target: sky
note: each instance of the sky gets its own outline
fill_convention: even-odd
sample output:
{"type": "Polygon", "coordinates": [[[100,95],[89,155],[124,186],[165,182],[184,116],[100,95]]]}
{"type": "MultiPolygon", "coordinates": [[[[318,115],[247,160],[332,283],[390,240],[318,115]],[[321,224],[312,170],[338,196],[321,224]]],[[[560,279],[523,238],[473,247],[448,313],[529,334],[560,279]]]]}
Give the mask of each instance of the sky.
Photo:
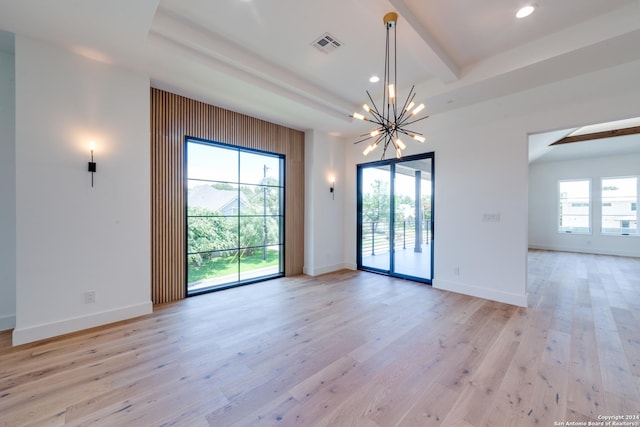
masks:
{"type": "MultiPolygon", "coordinates": [[[[228,149],[208,146],[208,145],[189,141],[187,148],[187,177],[192,178],[228,182],[238,182],[238,165],[241,164],[241,173],[239,181],[245,184],[261,184],[264,176],[264,167],[267,166],[267,177],[278,179],[280,175],[280,161],[278,157],[228,149]]],[[[200,185],[196,182],[190,182],[188,186],[200,185]]]]}
{"type": "MultiPolygon", "coordinates": [[[[390,181],[390,176],[388,166],[384,169],[372,167],[363,169],[363,189],[368,192],[373,182],[377,179],[385,181],[390,181]]],[[[415,196],[415,181],[414,177],[401,174],[396,174],[395,181],[395,193],[401,195],[407,196],[413,199],[415,196]]],[[[423,179],[422,182],[422,192],[423,196],[431,195],[431,186],[430,182],[423,179]]]]}

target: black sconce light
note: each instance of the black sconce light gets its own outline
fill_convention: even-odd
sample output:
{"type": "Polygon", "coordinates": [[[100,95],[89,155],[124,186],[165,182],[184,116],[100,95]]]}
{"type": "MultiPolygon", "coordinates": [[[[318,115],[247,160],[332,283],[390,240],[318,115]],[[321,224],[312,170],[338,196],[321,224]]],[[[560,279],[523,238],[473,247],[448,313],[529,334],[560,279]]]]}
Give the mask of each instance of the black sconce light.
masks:
{"type": "Polygon", "coordinates": [[[91,172],[91,185],[93,188],[94,184],[94,181],[93,176],[96,171],[96,164],[94,161],[94,156],[95,142],[91,140],[90,145],[91,160],[92,161],[88,162],[88,171],[91,172]]]}
{"type": "Polygon", "coordinates": [[[331,177],[331,183],[330,190],[329,190],[332,195],[332,199],[335,200],[335,178],[333,177],[331,177]]]}

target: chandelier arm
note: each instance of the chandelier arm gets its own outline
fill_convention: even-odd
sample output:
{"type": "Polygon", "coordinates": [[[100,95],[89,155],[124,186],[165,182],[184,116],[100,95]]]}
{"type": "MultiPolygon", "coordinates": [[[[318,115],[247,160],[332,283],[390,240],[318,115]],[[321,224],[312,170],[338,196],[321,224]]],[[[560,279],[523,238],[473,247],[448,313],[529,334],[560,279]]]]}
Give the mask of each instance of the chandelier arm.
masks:
{"type": "Polygon", "coordinates": [[[409,136],[407,137],[412,138],[416,135],[424,136],[423,135],[423,134],[409,130],[401,129],[400,132],[404,135],[409,136]]]}
{"type": "Polygon", "coordinates": [[[420,118],[409,122],[403,123],[402,122],[402,126],[408,126],[415,123],[423,120],[429,118],[429,116],[425,116],[420,118]]]}
{"type": "Polygon", "coordinates": [[[370,94],[371,93],[367,90],[366,92],[372,104],[372,105],[376,112],[379,112],[377,105],[370,94]]]}
{"type": "Polygon", "coordinates": [[[369,122],[377,125],[381,127],[381,128],[385,128],[385,124],[374,117],[374,118],[369,120],[369,122]]]}
{"type": "Polygon", "coordinates": [[[416,95],[414,91],[415,85],[413,85],[406,99],[401,112],[400,116],[398,117],[398,121],[402,121],[403,117],[407,114],[407,107],[414,99],[416,95]]]}
{"type": "Polygon", "coordinates": [[[386,140],[384,145],[382,154],[381,159],[384,159],[386,154],[386,152],[389,144],[388,140],[387,142],[386,140]]]}
{"type": "Polygon", "coordinates": [[[354,145],[355,145],[368,140],[373,138],[372,136],[368,136],[368,137],[361,139],[355,142],[354,141],[354,145]]]}
{"type": "Polygon", "coordinates": [[[406,115],[411,113],[407,110],[407,106],[411,104],[416,96],[415,92],[412,94],[410,91],[409,94],[406,99],[402,108],[402,112],[398,118],[398,125],[402,125],[402,121],[403,122],[409,117],[406,115]]]}
{"type": "MultiPolygon", "coordinates": [[[[355,142],[354,141],[354,145],[374,138],[373,136],[370,136],[370,134],[365,134],[360,136],[369,135],[367,137],[355,142]]],[[[386,133],[382,133],[378,135],[374,141],[374,143],[379,143],[386,135],[386,133]]]]}
{"type": "Polygon", "coordinates": [[[383,120],[383,116],[381,115],[377,106],[370,94],[368,90],[366,92],[372,104],[373,108],[370,108],[370,112],[374,117],[377,121],[374,121],[377,123],[381,125],[382,125],[383,120]]]}
{"type": "Polygon", "coordinates": [[[413,138],[414,135],[424,136],[424,134],[423,133],[407,129],[401,129],[403,128],[399,129],[399,132],[412,138],[413,138]]]}
{"type": "Polygon", "coordinates": [[[398,148],[399,150],[399,146],[397,142],[397,141],[399,138],[398,132],[395,132],[395,138],[392,138],[392,142],[393,146],[397,152],[398,148]]]}

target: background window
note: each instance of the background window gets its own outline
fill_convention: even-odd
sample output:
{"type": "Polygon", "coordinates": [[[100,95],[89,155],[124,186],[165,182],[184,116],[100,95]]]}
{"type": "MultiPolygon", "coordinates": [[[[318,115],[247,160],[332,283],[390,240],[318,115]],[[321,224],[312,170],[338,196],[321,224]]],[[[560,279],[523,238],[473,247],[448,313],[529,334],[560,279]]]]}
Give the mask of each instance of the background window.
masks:
{"type": "Polygon", "coordinates": [[[558,231],[565,233],[589,233],[591,229],[590,208],[591,201],[590,188],[590,180],[572,180],[570,181],[559,181],[559,224],[558,231]]]}
{"type": "Polygon", "coordinates": [[[603,234],[638,234],[637,227],[637,197],[638,193],[637,182],[637,177],[602,178],[602,223],[601,230],[603,234]]]}

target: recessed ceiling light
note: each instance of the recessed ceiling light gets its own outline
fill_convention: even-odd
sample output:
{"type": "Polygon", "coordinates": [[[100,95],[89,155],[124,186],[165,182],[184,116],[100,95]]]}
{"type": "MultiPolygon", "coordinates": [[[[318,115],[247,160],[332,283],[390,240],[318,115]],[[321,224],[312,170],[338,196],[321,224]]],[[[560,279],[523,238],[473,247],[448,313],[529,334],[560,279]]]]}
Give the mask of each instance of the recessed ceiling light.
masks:
{"type": "Polygon", "coordinates": [[[536,9],[536,5],[535,4],[531,4],[526,6],[525,6],[518,10],[515,17],[521,19],[527,17],[532,14],[535,10],[536,9]]]}
{"type": "Polygon", "coordinates": [[[372,83],[376,83],[381,79],[376,75],[372,76],[371,76],[369,80],[372,83]]]}

